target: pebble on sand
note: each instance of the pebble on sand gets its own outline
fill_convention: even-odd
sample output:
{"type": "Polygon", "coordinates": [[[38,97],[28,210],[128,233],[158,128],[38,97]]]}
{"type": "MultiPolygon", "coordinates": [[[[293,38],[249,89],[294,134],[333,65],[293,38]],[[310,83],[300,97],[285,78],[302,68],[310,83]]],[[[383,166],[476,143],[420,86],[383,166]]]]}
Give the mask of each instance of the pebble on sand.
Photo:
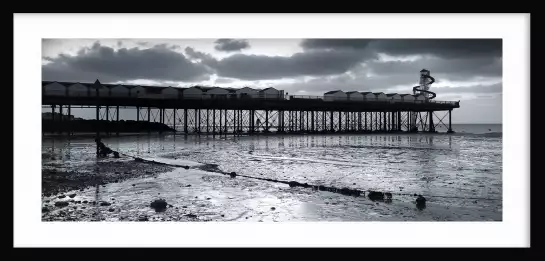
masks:
{"type": "Polygon", "coordinates": [[[57,203],[56,201],[54,205],[57,207],[63,207],[68,206],[69,203],[65,201],[58,201],[57,203]]]}
{"type": "Polygon", "coordinates": [[[112,204],[108,202],[102,202],[101,201],[100,206],[109,206],[112,204]]]}
{"type": "Polygon", "coordinates": [[[157,212],[161,212],[165,211],[167,207],[167,203],[166,200],[162,199],[160,199],[153,201],[150,205],[151,209],[152,208],[157,212]]]}
{"type": "Polygon", "coordinates": [[[70,194],[69,196],[70,198],[74,198],[76,196],[75,192],[74,194],[70,194]]]}
{"type": "Polygon", "coordinates": [[[60,199],[64,198],[67,196],[65,195],[61,195],[57,197],[60,199]]]}
{"type": "Polygon", "coordinates": [[[275,210],[276,208],[275,207],[271,207],[271,210],[275,210]]]}
{"type": "Polygon", "coordinates": [[[116,211],[115,210],[114,208],[111,208],[107,211],[112,212],[116,211]]]}

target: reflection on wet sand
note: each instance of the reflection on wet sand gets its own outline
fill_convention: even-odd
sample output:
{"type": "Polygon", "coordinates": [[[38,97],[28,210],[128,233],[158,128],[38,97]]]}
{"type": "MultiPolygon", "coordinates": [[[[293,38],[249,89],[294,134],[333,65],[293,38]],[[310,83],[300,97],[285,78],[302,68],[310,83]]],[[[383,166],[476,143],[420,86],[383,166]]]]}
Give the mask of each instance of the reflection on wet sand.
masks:
{"type": "MultiPolygon", "coordinates": [[[[69,203],[68,208],[75,209],[75,220],[87,220],[88,211],[96,211],[93,220],[139,220],[143,215],[150,220],[206,221],[210,220],[225,221],[243,215],[242,221],[326,220],[435,220],[440,217],[446,220],[501,220],[501,138],[452,136],[442,135],[326,135],[244,136],[147,136],[104,138],[104,142],[113,148],[129,155],[178,164],[216,164],[219,171],[279,180],[292,180],[296,182],[362,190],[371,190],[394,193],[392,199],[374,202],[365,197],[348,197],[334,193],[261,181],[252,181],[242,177],[231,178],[198,169],[163,169],[143,164],[139,165],[125,157],[115,162],[110,159],[97,160],[94,156],[92,140],[44,140],[43,152],[52,156],[44,158],[43,169],[56,169],[58,174],[48,174],[52,183],[61,173],[74,173],[64,176],[69,178],[75,175],[81,179],[91,175],[96,179],[92,197],[86,197],[88,191],[77,191],[79,197],[98,203],[91,208],[69,203]],[[161,196],[172,206],[163,213],[150,212],[149,203],[161,196]],[[476,202],[452,198],[432,198],[431,195],[496,198],[500,200],[480,200],[476,202]],[[415,204],[415,197],[395,194],[423,194],[427,200],[426,206],[415,204]],[[99,206],[100,199],[117,198],[111,207],[99,206]],[[138,189],[140,182],[151,182],[156,185],[138,189]],[[258,206],[254,202],[276,202],[258,206]],[[108,183],[101,188],[98,182],[108,183]],[[217,198],[220,191],[223,199],[217,198]],[[274,214],[269,210],[275,206],[274,214]]],[[[66,220],[53,205],[52,196],[43,196],[44,207],[52,210],[44,214],[44,220],[66,220]]],[[[69,188],[80,188],[73,183],[69,188]]]]}

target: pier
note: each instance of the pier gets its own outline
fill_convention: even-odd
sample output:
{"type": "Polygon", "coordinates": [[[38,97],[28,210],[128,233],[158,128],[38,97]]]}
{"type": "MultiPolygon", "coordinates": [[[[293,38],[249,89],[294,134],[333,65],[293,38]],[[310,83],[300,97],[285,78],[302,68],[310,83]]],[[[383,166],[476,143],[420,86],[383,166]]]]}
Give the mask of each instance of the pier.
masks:
{"type": "MultiPolygon", "coordinates": [[[[125,97],[115,96],[110,92],[98,91],[102,88],[111,89],[116,87],[101,84],[98,80],[94,83],[62,83],[66,88],[66,95],[44,91],[42,97],[42,106],[51,109],[53,122],[74,120],[70,111],[75,108],[93,108],[96,112],[96,121],[119,122],[119,109],[134,108],[137,122],[157,122],[173,128],[176,133],[191,134],[245,134],[268,133],[358,133],[381,132],[435,132],[438,125],[444,126],[447,132],[452,132],[451,116],[453,109],[460,107],[459,102],[430,100],[420,101],[380,100],[368,100],[356,101],[348,99],[327,100],[322,96],[286,96],[282,95],[270,97],[224,96],[186,96],[182,95],[172,96],[134,97],[129,92],[125,97]],[[82,85],[88,87],[87,95],[70,96],[68,90],[73,85],[82,85]],[[64,115],[56,118],[55,115],[64,115]]],[[[51,82],[43,82],[42,86],[51,85],[51,82]]],[[[111,134],[119,135],[119,130],[111,134]]],[[[147,88],[165,88],[148,86],[147,88]]],[[[128,89],[135,87],[127,85],[128,89]]]]}

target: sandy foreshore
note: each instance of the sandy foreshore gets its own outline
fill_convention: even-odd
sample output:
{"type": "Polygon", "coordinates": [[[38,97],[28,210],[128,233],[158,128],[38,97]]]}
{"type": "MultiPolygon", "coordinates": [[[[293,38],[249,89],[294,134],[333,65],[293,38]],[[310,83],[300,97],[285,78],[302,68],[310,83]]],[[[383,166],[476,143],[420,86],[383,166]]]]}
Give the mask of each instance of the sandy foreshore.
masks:
{"type": "Polygon", "coordinates": [[[127,157],[119,159],[106,159],[69,166],[49,161],[43,165],[42,221],[254,221],[258,222],[305,221],[464,221],[502,220],[501,212],[494,212],[473,206],[470,202],[464,205],[450,205],[429,200],[425,209],[419,210],[414,203],[414,198],[396,195],[390,203],[374,201],[362,196],[357,197],[299,187],[289,187],[288,185],[240,177],[232,178],[212,171],[222,167],[175,159],[168,159],[172,156],[166,155],[161,158],[162,162],[176,161],[191,166],[187,169],[139,162],[127,157]],[[149,205],[157,199],[165,199],[169,206],[163,211],[158,212],[149,205]]]}

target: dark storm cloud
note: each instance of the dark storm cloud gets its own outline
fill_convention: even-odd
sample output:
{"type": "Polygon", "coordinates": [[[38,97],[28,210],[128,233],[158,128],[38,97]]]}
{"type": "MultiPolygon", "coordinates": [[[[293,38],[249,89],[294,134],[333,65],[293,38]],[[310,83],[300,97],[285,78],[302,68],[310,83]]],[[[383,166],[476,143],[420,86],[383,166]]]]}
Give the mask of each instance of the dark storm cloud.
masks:
{"type": "Polygon", "coordinates": [[[385,39],[383,40],[376,40],[369,46],[378,50],[378,51],[393,55],[411,55],[426,54],[444,58],[477,57],[501,57],[502,53],[502,39],[385,39]]]}
{"type": "Polygon", "coordinates": [[[277,79],[304,76],[313,76],[341,74],[349,70],[360,63],[365,57],[366,53],[343,50],[336,51],[328,50],[322,50],[318,51],[309,51],[295,54],[289,57],[278,56],[250,55],[238,54],[230,56],[218,61],[214,68],[216,69],[219,76],[249,80],[277,79]]]}
{"type": "Polygon", "coordinates": [[[203,52],[197,51],[191,47],[186,47],[184,50],[188,57],[198,60],[204,64],[209,66],[213,66],[217,64],[217,60],[211,55],[203,52]]]}
{"type": "Polygon", "coordinates": [[[239,39],[240,40],[234,39],[219,39],[214,42],[216,45],[215,44],[215,49],[219,51],[230,52],[235,51],[239,51],[250,47],[250,45],[247,40],[239,39]]]}
{"type": "Polygon", "coordinates": [[[373,41],[372,39],[304,39],[300,45],[305,49],[336,49],[343,48],[362,49],[366,49],[369,43],[373,41]]]}
{"type": "Polygon", "coordinates": [[[371,61],[367,63],[373,73],[384,75],[403,74],[409,74],[414,75],[418,74],[421,69],[425,68],[431,71],[431,75],[442,76],[438,78],[452,78],[448,76],[458,77],[462,76],[467,78],[473,76],[502,77],[502,68],[501,59],[492,57],[476,57],[474,58],[455,58],[451,59],[429,58],[425,58],[414,61],[391,61],[385,62],[371,61]]]}
{"type": "Polygon", "coordinates": [[[385,53],[393,56],[432,55],[443,58],[466,57],[501,57],[502,53],[502,39],[304,39],[300,45],[305,49],[340,49],[344,48],[365,49],[372,49],[377,52],[385,53]]]}
{"type": "Polygon", "coordinates": [[[103,82],[110,81],[122,81],[142,79],[166,81],[189,81],[204,80],[208,79],[209,72],[204,65],[193,63],[182,54],[172,50],[172,46],[160,45],[148,49],[130,48],[132,49],[123,48],[116,50],[106,46],[102,46],[97,42],[92,47],[82,49],[74,56],[62,54],[54,58],[46,58],[50,63],[42,66],[42,74],[43,80],[66,81],[93,81],[98,78],[103,82]]]}

